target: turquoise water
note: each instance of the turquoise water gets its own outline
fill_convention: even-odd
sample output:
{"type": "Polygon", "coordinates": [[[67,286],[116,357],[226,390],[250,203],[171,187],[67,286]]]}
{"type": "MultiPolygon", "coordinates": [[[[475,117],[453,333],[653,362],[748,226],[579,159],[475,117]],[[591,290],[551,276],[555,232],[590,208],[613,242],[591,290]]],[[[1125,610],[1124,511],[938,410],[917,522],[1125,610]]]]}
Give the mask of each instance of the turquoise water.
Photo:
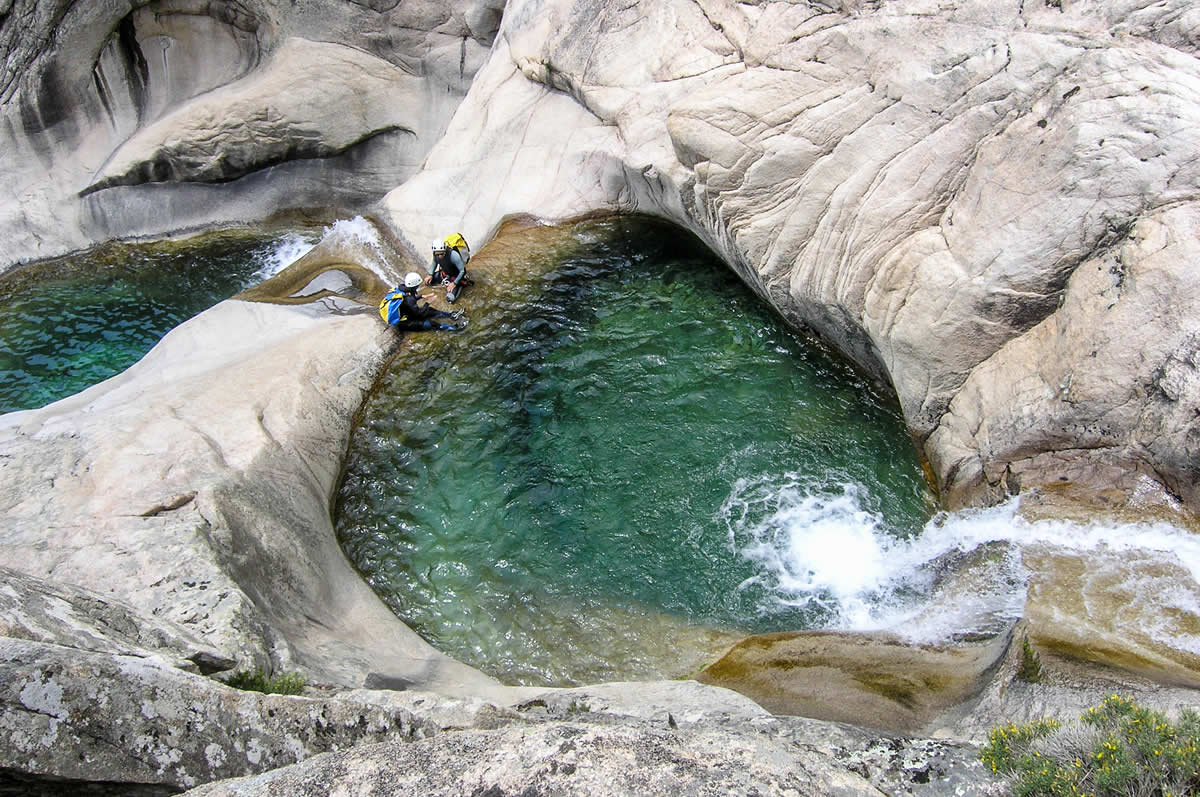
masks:
{"type": "Polygon", "coordinates": [[[789,330],[718,262],[670,230],[645,221],[611,220],[575,225],[553,255],[527,254],[509,276],[499,268],[463,300],[472,323],[464,334],[414,334],[369,406],[349,453],[335,520],[347,555],[402,618],[443,651],[512,683],[562,684],[601,679],[673,676],[697,658],[663,648],[722,639],[721,634],[827,626],[838,614],[836,586],[817,583],[793,566],[771,561],[787,540],[763,540],[762,531],[783,506],[766,485],[791,484],[803,491],[818,522],[868,521],[898,539],[918,535],[934,504],[898,412],[853,371],[789,330]]]}
{"type": "Polygon", "coordinates": [[[276,236],[248,238],[245,234],[215,234],[184,242],[136,245],[116,244],[0,277],[0,412],[37,408],[78,392],[120,372],[139,360],[162,336],[183,321],[258,281],[265,271],[279,265],[280,254],[303,244],[304,238],[296,232],[276,236]]]}

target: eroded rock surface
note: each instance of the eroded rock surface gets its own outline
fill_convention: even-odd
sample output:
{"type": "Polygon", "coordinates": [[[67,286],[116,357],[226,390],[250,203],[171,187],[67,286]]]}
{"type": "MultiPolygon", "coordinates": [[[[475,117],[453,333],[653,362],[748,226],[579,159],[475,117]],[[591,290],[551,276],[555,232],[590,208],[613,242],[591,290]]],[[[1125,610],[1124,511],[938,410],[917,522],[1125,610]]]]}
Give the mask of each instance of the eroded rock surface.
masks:
{"type": "MultiPolygon", "coordinates": [[[[944,741],[903,739],[823,722],[769,716],[726,699],[718,709],[701,708],[715,691],[694,684],[679,686],[666,704],[675,709],[651,718],[638,718],[590,698],[586,690],[571,690],[570,702],[548,706],[537,698],[516,707],[522,721],[490,730],[467,729],[416,742],[363,746],[343,754],[324,755],[260,776],[221,782],[188,793],[198,795],[299,795],[341,793],[384,795],[403,793],[438,795],[543,793],[569,795],[622,795],[672,793],[728,794],[732,793],[862,795],[898,794],[939,795],[980,795],[989,793],[990,782],[970,748],[944,741]]],[[[636,701],[638,685],[620,685],[636,701]]]]}
{"type": "MultiPolygon", "coordinates": [[[[1043,489],[1096,509],[1196,510],[1200,396],[1196,261],[1200,135],[1200,18],[1189,3],[890,0],[840,3],[565,0],[496,2],[85,2],[0,0],[0,162],[9,198],[0,202],[1,268],[113,237],[147,235],[309,206],[358,208],[388,193],[377,208],[411,248],[455,228],[479,246],[508,215],[561,218],[599,210],[651,212],[695,233],[794,325],[816,332],[893,388],[950,506],[992,502],[1006,492],[1043,489]]],[[[437,721],[471,729],[447,740],[385,745],[214,788],[213,793],[296,793],[409,784],[428,793],[523,789],[532,780],[567,793],[673,790],[683,784],[850,794],[900,791],[928,781],[970,790],[971,753],[946,745],[951,764],[906,766],[907,751],[943,747],[844,729],[768,718],[740,709],[738,722],[704,725],[687,699],[628,686],[620,711],[591,710],[588,696],[521,697],[435,652],[392,616],[344,562],[329,525],[329,503],[351,419],[393,348],[370,308],[339,300],[331,279],[296,307],[228,302],[175,331],[134,369],[68,401],[0,420],[0,541],[10,573],[0,603],[10,656],[0,674],[14,690],[3,765],[30,774],[183,784],[240,772],[224,763],[277,765],[325,749],[314,743],[251,762],[245,724],[290,739],[240,712],[267,710],[182,670],[299,669],[321,684],[439,690],[493,700],[489,707],[437,707],[437,721]],[[173,744],[120,742],[92,772],[30,754],[82,716],[62,699],[92,700],[97,672],[130,698],[151,671],[183,701],[195,697],[226,722],[188,740],[139,706],[138,727],[173,744]],[[225,752],[181,767],[175,745],[204,738],[225,752]]],[[[1017,710],[1029,719],[1095,698],[1098,675],[1065,668],[1049,686],[1017,683],[1012,650],[976,698],[977,680],[905,720],[967,739],[1017,710]]],[[[1149,662],[1182,684],[1191,658],[1149,662]]],[[[1082,632],[1035,640],[1086,653],[1082,632]]],[[[1179,706],[1194,693],[1146,688],[1145,694],[1179,706]]]]}
{"type": "Polygon", "coordinates": [[[88,654],[54,645],[5,639],[0,642],[0,727],[7,739],[0,747],[0,767],[30,775],[116,783],[157,784],[183,788],[226,777],[270,770],[325,752],[388,739],[411,739],[437,732],[437,726],[419,720],[405,710],[352,701],[279,696],[240,691],[140,656],[88,654]]]}
{"type": "Polygon", "coordinates": [[[895,389],[907,418],[951,505],[991,502],[1006,493],[1071,482],[1077,499],[1101,508],[1128,502],[1174,510],[1180,500],[1194,510],[1197,386],[1188,375],[1197,328],[1196,287],[1185,273],[1194,237],[1200,143],[1200,65],[1195,56],[1195,17],[1185,4],[937,3],[911,1],[841,5],[662,2],[646,7],[604,2],[512,3],[487,66],[421,173],[385,198],[394,224],[414,243],[450,226],[480,238],[506,213],[563,217],[601,207],[661,215],[698,234],[794,324],[812,329],[895,389]],[[418,212],[437,196],[437,212],[418,212]]]}
{"type": "Polygon", "coordinates": [[[268,0],[88,3],[71,0],[13,0],[0,4],[0,49],[5,65],[0,80],[0,170],[8,181],[7,200],[0,202],[1,272],[15,263],[54,256],[110,238],[164,234],[207,224],[253,221],[293,208],[358,209],[412,175],[423,156],[440,136],[490,47],[504,6],[498,1],[371,3],[330,0],[301,4],[268,0]]]}
{"type": "Polygon", "coordinates": [[[160,658],[181,669],[208,674],[232,669],[237,662],[205,643],[185,627],[140,611],[119,598],[90,592],[64,583],[52,583],[6,568],[0,568],[0,638],[26,640],[91,652],[160,658]]]}

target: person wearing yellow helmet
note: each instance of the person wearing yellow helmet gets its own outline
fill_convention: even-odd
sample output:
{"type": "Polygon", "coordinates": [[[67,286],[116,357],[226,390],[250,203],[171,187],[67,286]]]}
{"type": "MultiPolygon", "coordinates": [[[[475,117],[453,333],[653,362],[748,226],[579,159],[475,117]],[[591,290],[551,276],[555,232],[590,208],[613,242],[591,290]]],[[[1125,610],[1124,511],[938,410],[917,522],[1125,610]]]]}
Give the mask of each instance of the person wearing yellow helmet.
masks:
{"type": "Polygon", "coordinates": [[[420,304],[418,290],[424,280],[415,272],[409,272],[401,284],[384,296],[379,306],[379,312],[384,321],[395,329],[415,331],[437,329],[451,331],[463,328],[465,320],[460,313],[452,313],[436,309],[428,304],[420,304]],[[454,319],[454,323],[441,323],[437,320],[444,318],[454,319]]]}

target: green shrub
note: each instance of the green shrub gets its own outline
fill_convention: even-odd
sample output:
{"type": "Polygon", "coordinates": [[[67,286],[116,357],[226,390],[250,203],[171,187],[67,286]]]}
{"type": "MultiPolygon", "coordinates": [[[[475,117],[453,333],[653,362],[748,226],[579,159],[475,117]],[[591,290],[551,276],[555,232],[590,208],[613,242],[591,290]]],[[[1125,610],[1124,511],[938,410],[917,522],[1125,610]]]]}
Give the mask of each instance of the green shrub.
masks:
{"type": "Polygon", "coordinates": [[[1011,724],[993,729],[990,734],[988,743],[981,752],[981,760],[996,773],[1010,772],[1019,765],[1020,759],[1026,752],[1033,741],[1046,737],[1060,727],[1060,723],[1052,719],[1044,719],[1019,726],[1011,724]]]}
{"type": "Polygon", "coordinates": [[[1083,714],[1079,723],[1065,728],[1053,718],[993,729],[979,757],[995,773],[1009,776],[1012,793],[1018,797],[1038,795],[1093,795],[1097,797],[1181,797],[1200,793],[1200,715],[1186,708],[1174,724],[1160,712],[1141,706],[1129,699],[1115,694],[1083,714]]]}
{"type": "Polygon", "coordinates": [[[284,673],[272,679],[269,685],[269,691],[273,693],[287,695],[297,695],[302,693],[306,685],[306,679],[300,673],[284,673]]]}
{"type": "Polygon", "coordinates": [[[1039,656],[1032,646],[1027,636],[1022,639],[1022,658],[1016,676],[1028,682],[1036,683],[1042,681],[1042,670],[1039,656]]]}
{"type": "Polygon", "coordinates": [[[252,671],[239,671],[232,674],[226,681],[227,685],[242,690],[273,694],[294,695],[302,693],[306,683],[305,677],[297,673],[284,673],[272,678],[260,669],[252,671]]]}

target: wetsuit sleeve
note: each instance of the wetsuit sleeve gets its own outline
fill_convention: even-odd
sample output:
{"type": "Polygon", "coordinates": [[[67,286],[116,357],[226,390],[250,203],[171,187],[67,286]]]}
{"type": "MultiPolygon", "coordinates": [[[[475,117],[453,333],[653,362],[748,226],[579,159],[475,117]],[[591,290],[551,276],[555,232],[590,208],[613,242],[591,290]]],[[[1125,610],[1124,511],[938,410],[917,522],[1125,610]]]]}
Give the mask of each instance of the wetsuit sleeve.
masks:
{"type": "Polygon", "coordinates": [[[428,304],[421,304],[416,296],[411,294],[405,297],[406,306],[410,308],[409,317],[421,320],[429,320],[439,318],[448,318],[453,317],[453,314],[438,309],[428,304]]]}
{"type": "Polygon", "coordinates": [[[408,318],[418,320],[426,320],[432,317],[433,308],[428,305],[421,305],[418,300],[415,294],[410,293],[405,295],[403,302],[404,308],[404,313],[408,318]]]}

